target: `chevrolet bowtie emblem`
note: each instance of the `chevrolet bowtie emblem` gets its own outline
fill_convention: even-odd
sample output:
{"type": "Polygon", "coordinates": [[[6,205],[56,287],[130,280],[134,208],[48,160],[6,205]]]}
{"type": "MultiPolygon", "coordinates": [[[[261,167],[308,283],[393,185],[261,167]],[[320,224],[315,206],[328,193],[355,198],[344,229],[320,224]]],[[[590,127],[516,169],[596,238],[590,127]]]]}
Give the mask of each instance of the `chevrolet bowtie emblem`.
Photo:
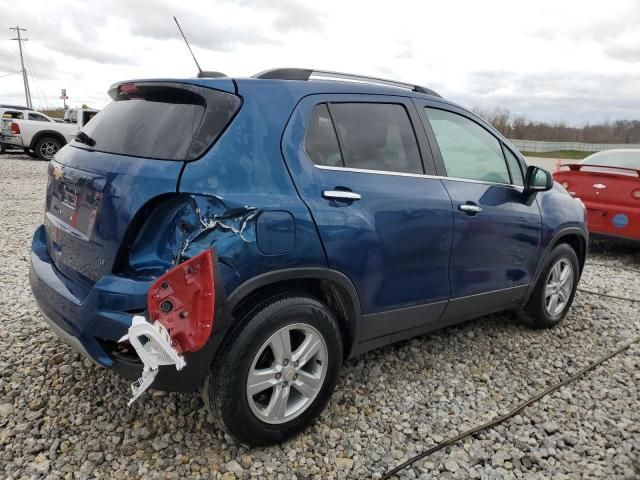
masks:
{"type": "Polygon", "coordinates": [[[57,180],[61,180],[63,179],[65,175],[65,171],[62,167],[56,166],[55,166],[53,171],[53,175],[57,180]]]}

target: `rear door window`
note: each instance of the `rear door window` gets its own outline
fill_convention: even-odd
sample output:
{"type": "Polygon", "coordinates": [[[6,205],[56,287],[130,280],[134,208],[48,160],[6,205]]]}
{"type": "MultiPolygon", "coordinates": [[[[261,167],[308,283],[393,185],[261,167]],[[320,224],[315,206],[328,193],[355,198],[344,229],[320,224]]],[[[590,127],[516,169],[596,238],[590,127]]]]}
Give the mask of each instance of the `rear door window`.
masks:
{"type": "Polygon", "coordinates": [[[164,160],[192,160],[198,158],[213,144],[229,123],[241,106],[240,98],[232,94],[207,88],[184,84],[164,83],[134,83],[119,85],[110,91],[113,101],[87,124],[73,142],[76,147],[110,153],[164,160]]]}
{"type": "Polygon", "coordinates": [[[451,112],[433,108],[425,108],[426,114],[433,131],[442,156],[447,176],[457,178],[488,182],[510,184],[510,176],[499,140],[478,124],[463,116],[451,112]]]}
{"type": "Polygon", "coordinates": [[[331,112],[340,143],[345,166],[351,168],[421,174],[423,170],[415,133],[407,112],[404,106],[399,104],[369,103],[336,103],[330,105],[331,112]]]}

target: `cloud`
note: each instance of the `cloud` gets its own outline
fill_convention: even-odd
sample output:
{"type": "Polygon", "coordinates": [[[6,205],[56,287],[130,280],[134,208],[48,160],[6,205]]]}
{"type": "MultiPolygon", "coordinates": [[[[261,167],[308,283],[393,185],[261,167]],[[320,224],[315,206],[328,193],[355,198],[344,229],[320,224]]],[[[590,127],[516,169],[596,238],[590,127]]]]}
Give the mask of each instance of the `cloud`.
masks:
{"type": "Polygon", "coordinates": [[[8,49],[0,48],[0,74],[9,73],[14,72],[20,70],[20,66],[17,52],[13,52],[8,49]]]}
{"type": "MultiPolygon", "coordinates": [[[[24,45],[25,65],[28,72],[40,79],[50,79],[55,77],[56,59],[38,54],[34,54],[24,45]]],[[[14,48],[9,48],[0,46],[0,74],[21,71],[21,66],[17,43],[10,46],[14,48]]]]}
{"type": "Polygon", "coordinates": [[[640,62],[640,45],[636,44],[632,45],[615,44],[607,46],[604,50],[606,55],[616,60],[627,62],[636,63],[640,62]]]}
{"type": "MultiPolygon", "coordinates": [[[[35,59],[38,55],[31,52],[31,45],[35,42],[39,42],[48,50],[80,60],[84,60],[101,63],[130,65],[135,63],[135,59],[130,55],[125,55],[102,47],[97,41],[98,33],[106,24],[109,17],[96,10],[84,10],[86,5],[77,12],[80,21],[72,22],[71,17],[57,18],[50,16],[33,16],[29,18],[28,29],[23,35],[30,38],[25,47],[30,51],[30,55],[35,59]]],[[[18,9],[11,9],[2,12],[7,15],[7,24],[19,24],[24,21],[24,17],[18,9]]],[[[49,64],[51,60],[41,55],[39,59],[49,64]]]]}
{"type": "MultiPolygon", "coordinates": [[[[541,0],[531,3],[486,0],[482,2],[448,2],[417,2],[410,0],[396,0],[390,9],[388,2],[350,2],[343,0],[182,0],[20,0],[0,13],[5,27],[18,24],[29,29],[27,48],[38,88],[47,102],[58,104],[59,89],[64,86],[70,92],[72,104],[87,102],[102,108],[110,99],[104,93],[110,83],[126,78],[191,77],[194,73],[193,64],[171,17],[177,16],[203,68],[244,75],[279,66],[313,67],[392,78],[424,85],[465,106],[503,107],[541,119],[564,119],[571,121],[597,120],[607,117],[638,118],[640,59],[640,0],[616,0],[603,9],[600,3],[581,0],[541,0]]],[[[20,69],[16,42],[0,41],[0,75],[20,69]]],[[[0,95],[4,101],[22,85],[18,74],[0,78],[0,95]]]]}
{"type": "Polygon", "coordinates": [[[468,83],[470,92],[480,95],[489,95],[503,88],[507,87],[513,74],[505,71],[479,71],[468,74],[468,83]]]}
{"type": "MultiPolygon", "coordinates": [[[[566,6],[576,18],[573,25],[565,20],[571,20],[558,15],[556,19],[550,18],[550,25],[532,27],[529,31],[530,34],[545,40],[557,41],[564,38],[576,41],[592,40],[598,42],[606,42],[619,37],[629,32],[636,31],[640,22],[640,2],[633,0],[625,8],[624,3],[621,11],[610,11],[599,5],[597,16],[583,20],[583,16],[576,13],[570,5],[566,6]]],[[[554,15],[554,11],[549,11],[549,15],[554,15]]],[[[582,14],[589,11],[585,9],[582,14]]]]}
{"type": "Polygon", "coordinates": [[[48,42],[48,48],[61,54],[72,57],[79,60],[84,60],[103,64],[124,65],[135,65],[137,62],[135,56],[128,54],[121,54],[116,51],[112,52],[101,49],[86,42],[81,42],[76,39],[63,35],[59,35],[54,38],[52,42],[48,42]]]}
{"type": "Polygon", "coordinates": [[[130,4],[127,8],[129,27],[131,34],[141,37],[164,41],[169,40],[181,40],[179,32],[172,17],[177,17],[191,45],[211,51],[230,51],[237,47],[252,45],[276,44],[281,42],[277,35],[270,34],[256,21],[256,16],[251,12],[247,12],[242,21],[235,22],[227,20],[223,14],[217,15],[215,9],[204,15],[197,10],[179,6],[174,3],[167,3],[159,1],[143,0],[130,4]]]}
{"type": "Polygon", "coordinates": [[[304,3],[299,0],[228,0],[229,2],[246,7],[249,9],[258,10],[258,14],[266,15],[270,14],[274,16],[273,26],[278,31],[285,33],[290,31],[297,30],[320,32],[323,30],[323,22],[326,17],[325,13],[304,3]]]}
{"type": "Polygon", "coordinates": [[[539,120],[571,121],[576,122],[592,122],[609,118],[637,119],[640,108],[640,98],[637,93],[637,86],[640,82],[640,73],[633,74],[611,73],[588,73],[575,71],[555,72],[545,72],[533,74],[523,74],[511,72],[491,72],[481,71],[470,74],[467,78],[467,85],[464,92],[448,92],[449,97],[468,107],[476,106],[493,108],[497,106],[506,108],[515,114],[524,114],[539,120]]]}
{"type": "Polygon", "coordinates": [[[298,3],[295,1],[281,1],[277,8],[276,19],[273,24],[275,28],[285,33],[289,31],[295,30],[312,31],[319,32],[323,30],[323,24],[324,14],[316,10],[298,3]]]}

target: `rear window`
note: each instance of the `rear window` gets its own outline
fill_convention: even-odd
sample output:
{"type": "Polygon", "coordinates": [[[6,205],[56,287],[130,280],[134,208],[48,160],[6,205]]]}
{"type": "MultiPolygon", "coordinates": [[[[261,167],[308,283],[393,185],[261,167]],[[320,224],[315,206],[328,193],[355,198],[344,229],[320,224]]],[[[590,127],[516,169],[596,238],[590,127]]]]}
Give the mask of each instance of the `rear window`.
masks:
{"type": "Polygon", "coordinates": [[[6,111],[2,114],[3,118],[14,119],[23,119],[24,117],[23,112],[11,111],[6,111]]]}
{"type": "Polygon", "coordinates": [[[623,168],[640,169],[640,151],[636,150],[621,151],[616,150],[614,151],[602,151],[587,157],[578,163],[585,164],[607,166],[623,168]]]}
{"type": "Polygon", "coordinates": [[[232,94],[198,86],[167,83],[131,83],[118,86],[109,91],[114,100],[84,127],[73,142],[75,147],[110,153],[165,160],[193,160],[203,155],[219,137],[241,106],[240,98],[232,94]]]}

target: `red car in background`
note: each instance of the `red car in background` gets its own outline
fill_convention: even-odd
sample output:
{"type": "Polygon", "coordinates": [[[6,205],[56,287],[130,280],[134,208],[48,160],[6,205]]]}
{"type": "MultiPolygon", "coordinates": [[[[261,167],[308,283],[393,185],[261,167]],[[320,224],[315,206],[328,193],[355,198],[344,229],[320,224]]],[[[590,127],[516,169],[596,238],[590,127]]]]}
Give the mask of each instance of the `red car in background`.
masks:
{"type": "Polygon", "coordinates": [[[640,242],[640,149],[613,149],[599,152],[587,157],[576,164],[559,164],[553,176],[571,195],[582,200],[586,207],[588,216],[588,226],[591,236],[595,238],[604,238],[640,242]]]}

